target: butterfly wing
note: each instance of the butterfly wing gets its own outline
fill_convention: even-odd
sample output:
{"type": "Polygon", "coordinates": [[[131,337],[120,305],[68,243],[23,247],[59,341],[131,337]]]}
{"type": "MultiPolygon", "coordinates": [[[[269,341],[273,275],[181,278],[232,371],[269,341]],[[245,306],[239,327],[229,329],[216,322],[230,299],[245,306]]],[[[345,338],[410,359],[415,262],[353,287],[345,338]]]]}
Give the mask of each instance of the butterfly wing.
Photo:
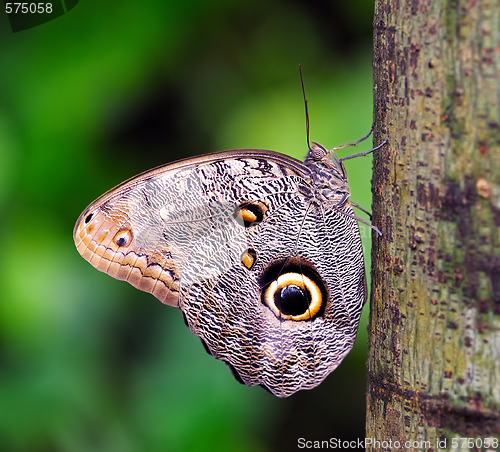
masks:
{"type": "Polygon", "coordinates": [[[182,276],[185,285],[194,278],[203,278],[213,272],[217,272],[233,258],[232,246],[240,247],[238,237],[244,241],[237,219],[233,215],[237,201],[259,186],[266,186],[271,180],[282,180],[283,185],[303,174],[304,168],[300,162],[290,158],[285,166],[281,161],[281,154],[268,151],[244,150],[216,154],[181,161],[165,165],[139,175],[121,184],[103,195],[87,207],[80,216],[74,228],[74,240],[79,253],[96,268],[118,279],[127,281],[139,289],[153,293],[161,302],[178,307],[180,282],[182,276]],[[216,245],[218,252],[217,261],[195,261],[192,253],[209,252],[202,247],[216,245]]]}
{"type": "MultiPolygon", "coordinates": [[[[297,160],[271,151],[250,151],[246,150],[213,155],[174,163],[140,175],[104,195],[83,212],[75,228],[75,242],[80,253],[96,268],[153,294],[164,303],[180,307],[191,330],[200,337],[211,354],[229,365],[238,379],[248,385],[261,385],[280,397],[314,387],[336,368],[352,346],[362,305],[365,299],[364,272],[358,227],[354,219],[315,201],[312,191],[309,170],[297,160]]],[[[347,202],[342,208],[352,213],[347,202]]]]}

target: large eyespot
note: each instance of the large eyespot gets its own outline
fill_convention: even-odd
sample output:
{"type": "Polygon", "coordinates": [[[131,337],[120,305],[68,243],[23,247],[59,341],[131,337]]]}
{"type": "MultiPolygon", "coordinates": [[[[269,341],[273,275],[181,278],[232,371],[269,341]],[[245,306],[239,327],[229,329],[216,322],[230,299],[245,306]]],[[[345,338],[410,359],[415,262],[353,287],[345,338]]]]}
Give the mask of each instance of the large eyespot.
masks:
{"type": "Polygon", "coordinates": [[[113,238],[113,242],[119,247],[123,247],[129,245],[132,240],[132,234],[130,230],[126,229],[121,229],[123,230],[118,231],[113,238]]]}
{"type": "Polygon", "coordinates": [[[297,321],[310,320],[320,312],[325,298],[324,290],[310,277],[304,274],[293,271],[289,271],[280,275],[267,286],[263,293],[263,301],[280,320],[292,320],[297,321]]]}
{"type": "Polygon", "coordinates": [[[235,211],[234,218],[243,226],[247,228],[254,226],[260,223],[264,218],[267,211],[268,207],[264,202],[258,200],[252,201],[245,202],[239,205],[235,211]]]}

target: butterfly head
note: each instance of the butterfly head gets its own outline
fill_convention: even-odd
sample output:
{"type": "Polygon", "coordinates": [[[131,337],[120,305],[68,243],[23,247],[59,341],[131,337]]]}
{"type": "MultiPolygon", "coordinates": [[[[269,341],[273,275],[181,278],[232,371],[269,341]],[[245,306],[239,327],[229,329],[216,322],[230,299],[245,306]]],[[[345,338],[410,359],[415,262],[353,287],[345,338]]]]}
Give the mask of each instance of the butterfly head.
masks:
{"type": "Polygon", "coordinates": [[[333,150],[328,150],[324,147],[316,142],[312,142],[308,153],[306,157],[306,164],[310,161],[321,164],[332,170],[336,173],[337,177],[340,176],[345,180],[347,179],[344,166],[340,160],[338,159],[333,150]]]}

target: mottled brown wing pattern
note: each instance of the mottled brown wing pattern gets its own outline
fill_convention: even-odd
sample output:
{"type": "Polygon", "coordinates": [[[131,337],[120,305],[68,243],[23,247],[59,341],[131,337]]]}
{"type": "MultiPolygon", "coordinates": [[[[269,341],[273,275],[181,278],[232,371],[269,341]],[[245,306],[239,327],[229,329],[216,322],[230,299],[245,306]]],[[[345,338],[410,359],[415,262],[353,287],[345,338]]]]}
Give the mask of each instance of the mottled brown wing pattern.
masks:
{"type": "Polygon", "coordinates": [[[328,187],[328,171],[339,171],[334,168],[316,170],[320,162],[306,160],[305,164],[284,155],[269,151],[244,150],[218,154],[174,163],[140,175],[102,196],[83,212],[75,227],[74,236],[78,251],[96,268],[153,294],[164,303],[181,308],[191,330],[200,337],[212,355],[228,364],[237,378],[248,386],[261,385],[279,397],[288,396],[299,390],[315,388],[337,366],[352,347],[362,306],[366,298],[364,266],[358,226],[343,190],[339,195],[337,182],[328,187]]]}

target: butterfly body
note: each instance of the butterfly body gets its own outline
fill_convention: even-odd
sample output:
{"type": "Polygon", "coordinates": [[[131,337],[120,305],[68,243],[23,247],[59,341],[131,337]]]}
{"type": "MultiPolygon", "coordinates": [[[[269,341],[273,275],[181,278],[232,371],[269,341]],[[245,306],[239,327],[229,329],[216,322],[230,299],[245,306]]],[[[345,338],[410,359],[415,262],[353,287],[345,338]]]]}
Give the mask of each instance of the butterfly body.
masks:
{"type": "Polygon", "coordinates": [[[348,201],[349,192],[343,166],[337,159],[331,160],[328,151],[314,143],[303,162],[272,151],[250,150],[229,151],[168,164],[137,176],[106,193],[85,209],[75,225],[74,237],[78,252],[96,268],[152,294],[164,303],[181,308],[190,329],[201,338],[207,349],[213,356],[226,362],[239,380],[248,385],[261,385],[279,397],[289,396],[299,390],[313,388],[335,369],[353,345],[361,310],[366,298],[365,273],[358,225],[348,201]]]}

